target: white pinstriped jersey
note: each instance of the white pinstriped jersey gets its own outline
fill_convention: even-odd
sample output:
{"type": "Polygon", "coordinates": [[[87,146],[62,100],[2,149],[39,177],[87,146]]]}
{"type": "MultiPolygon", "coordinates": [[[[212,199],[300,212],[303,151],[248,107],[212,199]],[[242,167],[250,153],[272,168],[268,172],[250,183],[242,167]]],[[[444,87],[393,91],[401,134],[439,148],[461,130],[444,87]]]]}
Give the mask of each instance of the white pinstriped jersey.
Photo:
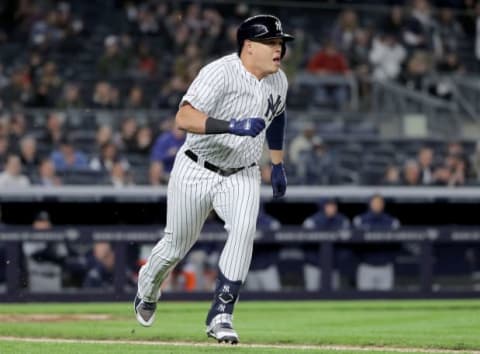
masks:
{"type": "MultiPolygon", "coordinates": [[[[234,53],[223,57],[205,66],[199,73],[180,102],[180,106],[187,102],[191,104],[194,108],[216,119],[225,120],[261,117],[265,119],[267,128],[275,116],[284,111],[288,86],[287,78],[282,70],[258,80],[255,76],[246,70],[238,55],[234,53]]],[[[230,134],[205,135],[188,133],[184,147],[193,151],[205,160],[222,168],[231,168],[247,166],[260,159],[265,138],[265,130],[255,138],[230,134]]]]}

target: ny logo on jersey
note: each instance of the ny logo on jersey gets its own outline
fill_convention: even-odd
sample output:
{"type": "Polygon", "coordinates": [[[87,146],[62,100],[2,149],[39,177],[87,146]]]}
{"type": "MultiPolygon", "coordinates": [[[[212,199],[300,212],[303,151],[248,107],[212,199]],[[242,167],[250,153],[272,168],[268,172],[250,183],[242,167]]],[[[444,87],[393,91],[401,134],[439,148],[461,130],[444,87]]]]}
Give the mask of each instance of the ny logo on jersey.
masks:
{"type": "Polygon", "coordinates": [[[267,101],[268,105],[266,112],[264,114],[268,121],[271,121],[277,114],[281,105],[281,96],[277,94],[277,97],[275,101],[271,93],[267,101]]]}

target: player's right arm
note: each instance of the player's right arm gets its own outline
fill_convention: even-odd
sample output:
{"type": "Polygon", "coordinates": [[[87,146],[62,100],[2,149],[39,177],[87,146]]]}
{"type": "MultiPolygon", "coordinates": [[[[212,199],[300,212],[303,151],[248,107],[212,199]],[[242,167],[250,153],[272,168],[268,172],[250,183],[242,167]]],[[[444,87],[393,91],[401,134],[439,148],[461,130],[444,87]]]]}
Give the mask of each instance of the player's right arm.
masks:
{"type": "Polygon", "coordinates": [[[205,134],[206,129],[205,128],[208,117],[206,114],[194,108],[191,104],[187,102],[181,106],[177,113],[176,118],[176,123],[178,128],[191,133],[201,134],[205,134]]]}

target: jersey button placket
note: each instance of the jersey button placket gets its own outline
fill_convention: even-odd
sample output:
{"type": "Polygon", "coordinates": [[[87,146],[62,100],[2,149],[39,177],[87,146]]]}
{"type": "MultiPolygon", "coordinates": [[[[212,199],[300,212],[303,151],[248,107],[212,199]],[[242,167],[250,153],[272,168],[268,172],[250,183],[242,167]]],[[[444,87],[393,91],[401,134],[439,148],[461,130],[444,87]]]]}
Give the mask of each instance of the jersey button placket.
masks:
{"type": "Polygon", "coordinates": [[[263,103],[265,100],[262,82],[264,81],[254,80],[256,81],[257,101],[258,112],[258,116],[263,118],[264,120],[265,118],[263,114],[263,103]]]}

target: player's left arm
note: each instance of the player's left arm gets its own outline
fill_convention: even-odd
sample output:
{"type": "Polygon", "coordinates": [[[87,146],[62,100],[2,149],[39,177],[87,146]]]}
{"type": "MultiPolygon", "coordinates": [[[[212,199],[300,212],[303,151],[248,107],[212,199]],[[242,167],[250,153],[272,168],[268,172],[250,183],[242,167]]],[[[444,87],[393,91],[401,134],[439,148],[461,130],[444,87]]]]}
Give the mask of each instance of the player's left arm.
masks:
{"type": "Polygon", "coordinates": [[[270,152],[270,156],[272,164],[271,181],[273,192],[273,198],[279,198],[285,195],[287,184],[287,180],[283,162],[284,162],[284,145],[286,121],[286,112],[285,110],[274,118],[266,132],[266,137],[270,152]]]}

